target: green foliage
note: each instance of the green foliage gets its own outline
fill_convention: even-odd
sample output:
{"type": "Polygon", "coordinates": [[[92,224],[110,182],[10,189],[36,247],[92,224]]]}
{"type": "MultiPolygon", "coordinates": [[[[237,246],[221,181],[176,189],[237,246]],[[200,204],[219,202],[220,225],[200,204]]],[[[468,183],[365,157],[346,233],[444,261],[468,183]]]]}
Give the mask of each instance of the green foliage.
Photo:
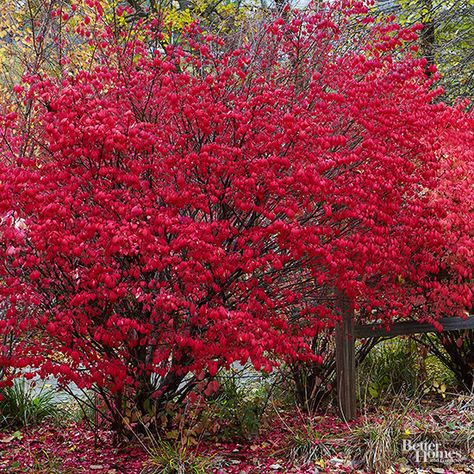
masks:
{"type": "Polygon", "coordinates": [[[435,361],[430,365],[432,374],[435,374],[434,380],[449,387],[454,387],[459,390],[466,391],[472,391],[474,384],[474,331],[453,331],[421,335],[418,339],[420,343],[424,345],[431,354],[428,361],[435,361]]]}
{"type": "Polygon", "coordinates": [[[442,361],[435,356],[430,354],[425,358],[426,376],[426,383],[425,392],[430,392],[445,398],[447,391],[457,385],[457,381],[453,371],[448,368],[442,361]]]}
{"type": "Polygon", "coordinates": [[[219,428],[219,434],[225,438],[250,438],[257,434],[261,425],[264,415],[273,391],[273,383],[267,378],[260,378],[248,372],[230,370],[219,377],[220,387],[217,393],[210,402],[209,409],[219,428]]]}
{"type": "Polygon", "coordinates": [[[359,380],[358,387],[360,399],[382,399],[402,395],[409,397],[423,393],[437,394],[444,398],[448,389],[456,385],[456,379],[452,371],[448,368],[436,357],[427,353],[426,349],[414,339],[400,337],[381,342],[369,353],[364,361],[359,367],[358,376],[359,380]]]}
{"type": "Polygon", "coordinates": [[[0,424],[4,426],[13,427],[25,427],[34,425],[48,418],[54,418],[57,414],[57,406],[54,400],[55,393],[53,389],[43,386],[40,390],[36,392],[33,386],[27,383],[23,378],[15,382],[12,386],[5,389],[1,392],[2,398],[0,402],[0,424]]]}
{"type": "Polygon", "coordinates": [[[379,399],[385,396],[390,396],[404,394],[408,396],[412,396],[419,391],[424,379],[419,356],[416,351],[416,344],[410,339],[395,338],[380,343],[369,353],[363,362],[359,367],[358,378],[359,398],[379,399]]]}

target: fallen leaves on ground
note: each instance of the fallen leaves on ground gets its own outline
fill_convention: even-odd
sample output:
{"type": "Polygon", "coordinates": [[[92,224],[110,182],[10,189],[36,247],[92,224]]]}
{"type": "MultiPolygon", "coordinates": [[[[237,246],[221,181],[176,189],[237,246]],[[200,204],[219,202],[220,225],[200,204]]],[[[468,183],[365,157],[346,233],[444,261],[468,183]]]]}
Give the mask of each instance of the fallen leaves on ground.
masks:
{"type": "MultiPolygon", "coordinates": [[[[376,423],[381,414],[365,416],[349,424],[345,424],[334,415],[319,416],[311,419],[312,426],[322,438],[318,441],[324,449],[307,464],[289,459],[288,444],[294,434],[309,418],[288,414],[267,428],[258,436],[248,441],[203,440],[198,446],[199,454],[213,460],[213,474],[267,474],[271,473],[300,474],[344,473],[365,474],[369,472],[364,466],[360,459],[353,459],[348,441],[351,431],[365,423],[376,423]]],[[[84,473],[111,474],[140,474],[147,460],[147,454],[138,440],[120,447],[114,446],[112,442],[112,433],[105,431],[93,432],[83,425],[72,423],[66,427],[44,424],[38,427],[0,434],[0,473],[17,474],[80,474],[84,473]]],[[[459,404],[453,403],[435,408],[423,413],[410,413],[406,418],[405,432],[416,437],[435,432],[454,440],[466,427],[466,413],[459,404]]],[[[416,465],[409,459],[399,457],[387,474],[474,474],[473,453],[468,451],[450,464],[416,465]]]]}

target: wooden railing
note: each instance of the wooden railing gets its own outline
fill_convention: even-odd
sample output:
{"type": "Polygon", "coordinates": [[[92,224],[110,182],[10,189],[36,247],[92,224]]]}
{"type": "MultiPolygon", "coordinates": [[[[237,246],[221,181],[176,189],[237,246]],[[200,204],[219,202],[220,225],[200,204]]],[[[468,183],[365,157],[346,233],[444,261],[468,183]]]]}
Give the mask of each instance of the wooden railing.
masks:
{"type": "MultiPolygon", "coordinates": [[[[355,343],[356,338],[391,337],[433,332],[437,331],[432,324],[413,321],[405,321],[392,324],[388,330],[383,324],[354,325],[354,314],[349,301],[344,295],[338,295],[339,307],[342,314],[342,321],[336,325],[336,364],[337,392],[339,407],[343,418],[347,420],[353,419],[357,416],[356,393],[355,343]]],[[[469,315],[465,319],[458,317],[441,318],[437,321],[443,326],[443,331],[474,329],[474,315],[469,315]]]]}

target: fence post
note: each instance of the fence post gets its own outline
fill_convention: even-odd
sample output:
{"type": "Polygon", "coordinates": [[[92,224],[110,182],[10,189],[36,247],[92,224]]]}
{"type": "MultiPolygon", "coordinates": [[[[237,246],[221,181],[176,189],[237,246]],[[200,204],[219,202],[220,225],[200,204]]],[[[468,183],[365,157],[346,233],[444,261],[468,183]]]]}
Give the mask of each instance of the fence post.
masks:
{"type": "Polygon", "coordinates": [[[342,315],[342,321],[337,323],[335,328],[336,342],[336,367],[337,395],[339,408],[344,419],[348,421],[356,417],[356,393],[355,350],[354,317],[353,309],[347,296],[340,292],[336,292],[336,303],[342,315]]]}

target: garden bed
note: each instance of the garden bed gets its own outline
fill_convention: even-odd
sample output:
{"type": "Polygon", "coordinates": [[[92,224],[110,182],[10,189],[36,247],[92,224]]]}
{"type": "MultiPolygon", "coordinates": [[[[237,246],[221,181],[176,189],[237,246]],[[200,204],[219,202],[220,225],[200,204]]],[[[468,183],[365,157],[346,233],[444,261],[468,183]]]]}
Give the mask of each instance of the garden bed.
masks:
{"type": "Polygon", "coordinates": [[[60,419],[47,421],[36,427],[2,433],[0,441],[0,472],[11,473],[77,474],[82,473],[115,474],[166,473],[181,472],[170,467],[182,463],[191,472],[240,474],[261,473],[368,473],[372,472],[453,474],[474,472],[473,426],[473,398],[468,396],[458,396],[446,402],[429,400],[409,411],[386,406],[372,413],[363,414],[354,422],[346,425],[333,413],[310,418],[300,413],[273,414],[274,423],[266,422],[262,427],[259,434],[247,440],[224,440],[204,435],[197,442],[184,445],[181,436],[174,440],[168,439],[162,442],[137,435],[131,442],[114,445],[111,433],[105,430],[92,430],[83,422],[70,422],[63,424],[60,419]],[[430,448],[432,442],[431,448],[447,454],[452,458],[423,463],[422,456],[430,448]],[[402,453],[403,442],[412,451],[402,453]],[[417,446],[419,459],[415,460],[417,446]]]}

